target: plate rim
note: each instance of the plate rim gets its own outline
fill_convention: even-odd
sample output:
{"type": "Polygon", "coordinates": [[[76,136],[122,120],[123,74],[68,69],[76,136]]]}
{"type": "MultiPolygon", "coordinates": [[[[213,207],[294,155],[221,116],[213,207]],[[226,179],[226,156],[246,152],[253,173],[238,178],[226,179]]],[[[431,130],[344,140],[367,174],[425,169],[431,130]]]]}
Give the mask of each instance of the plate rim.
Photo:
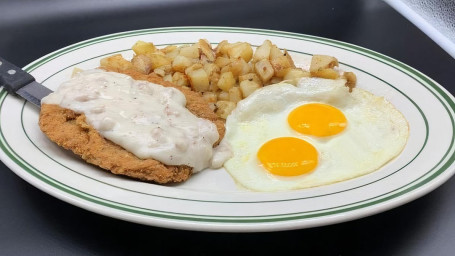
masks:
{"type": "MultiPolygon", "coordinates": [[[[210,26],[208,27],[174,27],[158,28],[134,30],[110,34],[85,40],[50,53],[28,64],[24,69],[30,72],[39,67],[39,64],[45,60],[50,61],[74,47],[78,47],[89,46],[85,43],[91,43],[98,40],[106,39],[112,37],[116,37],[116,39],[130,35],[151,34],[148,32],[160,33],[164,31],[173,32],[206,32],[211,31],[221,33],[227,30],[233,33],[251,32],[264,33],[268,35],[275,36],[279,34],[295,37],[304,37],[305,39],[309,38],[320,44],[319,40],[336,44],[343,45],[348,48],[352,48],[356,49],[355,53],[358,54],[357,50],[373,53],[374,57],[362,54],[363,55],[393,67],[398,66],[398,70],[410,76],[419,83],[424,84],[409,74],[409,72],[417,76],[433,89],[437,92],[434,92],[427,88],[436,98],[436,93],[445,100],[447,105],[443,104],[447,109],[450,105],[453,110],[455,105],[453,96],[444,88],[427,76],[415,69],[403,63],[384,55],[365,48],[344,42],[326,38],[276,30],[256,29],[252,28],[220,27],[210,26]],[[388,64],[376,58],[384,59],[396,65],[388,64]]],[[[425,182],[428,178],[417,183],[425,183],[420,186],[414,185],[410,191],[405,190],[392,198],[401,199],[381,206],[382,202],[388,202],[388,199],[372,205],[380,207],[380,209],[372,210],[372,208],[362,208],[367,210],[357,216],[347,216],[355,219],[390,209],[415,199],[431,191],[439,186],[453,175],[454,170],[448,170],[453,166],[454,160],[452,155],[440,168],[447,166],[442,172],[437,175],[438,179],[433,178],[425,182]],[[404,198],[400,195],[412,195],[404,198]],[[414,190],[417,188],[421,188],[422,185],[424,189],[414,190]],[[439,174],[447,174],[442,176],[439,174]],[[426,186],[424,184],[431,184],[426,186]],[[414,193],[408,194],[413,191],[414,193]]],[[[37,184],[37,181],[25,175],[11,166],[13,163],[5,163],[5,158],[7,154],[4,147],[3,138],[0,142],[2,161],[12,170],[21,177],[36,187],[56,197],[89,210],[113,217],[135,222],[134,220],[126,219],[121,215],[104,211],[105,210],[95,209],[91,206],[70,198],[61,195],[53,190],[49,191],[43,184],[37,184]]],[[[240,225],[221,225],[222,231],[237,230],[248,231],[256,229],[245,224],[243,229],[240,225]]],[[[207,230],[220,231],[215,229],[207,227],[203,228],[198,226],[189,225],[189,229],[207,230]]],[[[159,225],[160,223],[153,222],[148,224],[158,226],[180,228],[182,227],[181,223],[176,226],[170,225],[159,225]]],[[[8,94],[2,89],[0,96],[1,103],[0,108],[8,94]]],[[[338,219],[334,218],[332,223],[340,222],[349,218],[345,216],[340,216],[345,218],[338,219]]],[[[446,154],[448,154],[453,146],[453,141],[446,154]]],[[[271,226],[266,225],[264,230],[270,230],[271,226]]],[[[96,206],[100,206],[100,204],[88,200],[96,206]]],[[[453,118],[447,110],[451,119],[453,127],[453,118]]],[[[197,224],[207,224],[203,220],[197,224]]],[[[281,230],[278,228],[272,228],[272,230],[281,230]]],[[[47,184],[54,189],[58,189],[51,185],[47,184]]],[[[114,208],[112,209],[122,211],[121,209],[114,208]]],[[[263,222],[254,222],[255,225],[263,222]]],[[[34,177],[39,180],[44,181],[38,177],[34,177]]],[[[144,221],[136,221],[139,223],[144,223],[144,221]]],[[[302,228],[302,226],[298,226],[293,228],[302,228]]],[[[446,160],[446,155],[441,159],[446,160]]],[[[342,48],[342,49],[351,51],[350,49],[342,48]]],[[[278,223],[281,221],[275,221],[272,223],[278,223]]],[[[304,225],[304,227],[308,227],[312,225],[304,225]]],[[[441,164],[437,163],[434,168],[441,164]]],[[[214,227],[217,225],[210,225],[208,226],[214,227]]],[[[336,215],[327,214],[336,217],[336,215]]],[[[443,103],[441,99],[437,98],[443,103]]],[[[196,221],[192,219],[189,221],[196,221]]],[[[210,224],[214,222],[208,222],[210,224]]],[[[285,229],[291,229],[290,227],[285,229]]]]}

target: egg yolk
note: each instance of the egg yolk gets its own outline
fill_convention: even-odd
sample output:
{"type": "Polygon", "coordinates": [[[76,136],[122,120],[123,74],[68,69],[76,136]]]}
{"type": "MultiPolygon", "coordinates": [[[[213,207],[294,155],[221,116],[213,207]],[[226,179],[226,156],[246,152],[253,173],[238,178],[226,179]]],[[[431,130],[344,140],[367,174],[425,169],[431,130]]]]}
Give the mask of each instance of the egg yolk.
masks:
{"type": "Polygon", "coordinates": [[[292,129],[303,134],[321,137],[331,136],[339,133],[343,131],[347,125],[347,120],[343,113],[338,109],[329,105],[317,103],[311,103],[309,104],[301,105],[293,110],[288,116],[288,122],[292,129]]]}
{"type": "Polygon", "coordinates": [[[281,137],[270,140],[262,145],[257,154],[258,159],[265,169],[273,174],[283,176],[296,176],[311,172],[318,164],[318,153],[314,146],[307,142],[301,139],[292,137],[281,137]]]}

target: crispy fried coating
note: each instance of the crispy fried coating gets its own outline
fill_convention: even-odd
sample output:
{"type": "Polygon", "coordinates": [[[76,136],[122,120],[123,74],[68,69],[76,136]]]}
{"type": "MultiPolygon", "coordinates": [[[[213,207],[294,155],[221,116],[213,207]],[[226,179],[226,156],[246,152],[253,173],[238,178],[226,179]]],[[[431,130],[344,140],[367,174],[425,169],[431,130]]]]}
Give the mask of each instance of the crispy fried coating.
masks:
{"type": "MultiPolygon", "coordinates": [[[[184,165],[174,166],[166,165],[154,159],[140,159],[120,146],[104,138],[91,126],[86,121],[85,115],[76,113],[71,110],[63,108],[57,105],[47,104],[42,104],[40,113],[39,124],[41,129],[50,139],[60,146],[64,148],[72,151],[87,162],[98,166],[115,174],[123,175],[142,180],[159,183],[182,182],[188,179],[192,173],[192,168],[184,165]]],[[[123,72],[137,80],[145,80],[165,86],[178,88],[184,94],[187,100],[187,108],[196,116],[210,120],[216,125],[220,136],[219,140],[214,146],[223,138],[225,132],[224,121],[218,117],[209,107],[200,94],[183,88],[164,81],[159,77],[155,75],[144,75],[138,72],[132,70],[123,72]]]]}

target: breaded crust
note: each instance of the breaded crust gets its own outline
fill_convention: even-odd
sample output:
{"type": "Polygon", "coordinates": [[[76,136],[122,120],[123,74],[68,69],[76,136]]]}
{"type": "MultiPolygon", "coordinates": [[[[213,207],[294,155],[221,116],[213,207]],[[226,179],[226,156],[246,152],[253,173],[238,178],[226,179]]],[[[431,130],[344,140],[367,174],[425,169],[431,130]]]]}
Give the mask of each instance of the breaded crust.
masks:
{"type": "MultiPolygon", "coordinates": [[[[115,174],[128,176],[137,179],[159,183],[181,182],[186,180],[192,175],[192,168],[184,165],[174,166],[166,165],[154,159],[140,159],[120,146],[104,138],[91,126],[86,121],[85,115],[76,113],[71,110],[63,108],[57,105],[46,104],[42,104],[40,113],[39,124],[40,128],[49,138],[60,146],[73,152],[89,163],[96,165],[115,174]]],[[[216,144],[223,138],[225,132],[224,121],[217,116],[209,107],[203,98],[197,93],[180,87],[164,81],[160,77],[153,75],[144,75],[135,71],[121,72],[129,75],[137,80],[145,80],[165,86],[177,88],[186,96],[187,102],[187,108],[196,116],[210,120],[216,125],[220,136],[219,140],[216,144]]]]}

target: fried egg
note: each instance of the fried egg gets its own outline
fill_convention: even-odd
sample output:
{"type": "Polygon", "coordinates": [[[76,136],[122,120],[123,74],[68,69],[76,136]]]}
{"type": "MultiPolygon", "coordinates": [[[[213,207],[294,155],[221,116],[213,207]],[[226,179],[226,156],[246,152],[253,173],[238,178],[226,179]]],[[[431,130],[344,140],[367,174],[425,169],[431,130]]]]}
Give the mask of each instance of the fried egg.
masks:
{"type": "Polygon", "coordinates": [[[237,107],[226,120],[226,134],[223,142],[229,144],[233,152],[233,157],[225,163],[224,167],[240,186],[255,191],[278,191],[300,189],[324,185],[351,179],[375,171],[401,153],[405,146],[409,135],[408,123],[402,114],[387,100],[362,89],[356,88],[350,93],[343,80],[332,80],[317,78],[302,78],[296,86],[284,83],[267,86],[256,91],[251,95],[238,103],[237,107]]]}

